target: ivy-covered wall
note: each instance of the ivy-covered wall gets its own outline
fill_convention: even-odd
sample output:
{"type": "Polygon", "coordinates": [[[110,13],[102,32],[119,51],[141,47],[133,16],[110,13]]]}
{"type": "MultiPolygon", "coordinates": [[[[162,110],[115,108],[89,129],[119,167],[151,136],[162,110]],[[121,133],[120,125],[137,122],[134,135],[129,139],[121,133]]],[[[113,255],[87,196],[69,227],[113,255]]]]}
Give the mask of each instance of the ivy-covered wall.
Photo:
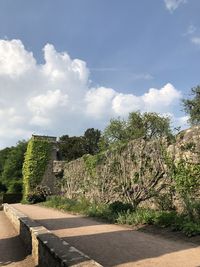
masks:
{"type": "Polygon", "coordinates": [[[31,138],[28,144],[27,150],[25,154],[25,158],[23,166],[23,189],[24,199],[26,199],[29,194],[36,188],[36,186],[40,184],[42,180],[49,161],[52,149],[52,143],[47,140],[43,139],[39,139],[31,138]]]}

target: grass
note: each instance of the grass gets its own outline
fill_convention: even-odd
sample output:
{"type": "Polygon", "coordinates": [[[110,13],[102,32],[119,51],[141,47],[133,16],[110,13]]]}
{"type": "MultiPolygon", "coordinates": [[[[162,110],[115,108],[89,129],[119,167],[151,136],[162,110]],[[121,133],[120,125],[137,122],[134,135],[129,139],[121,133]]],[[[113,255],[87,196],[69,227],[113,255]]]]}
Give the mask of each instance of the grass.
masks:
{"type": "Polygon", "coordinates": [[[178,214],[174,211],[157,211],[149,209],[139,208],[134,212],[130,205],[124,204],[120,202],[116,202],[112,204],[92,203],[85,199],[76,200],[58,196],[52,196],[47,198],[47,201],[42,203],[43,206],[55,208],[57,209],[85,215],[102,219],[112,223],[124,224],[132,226],[147,225],[155,225],[161,227],[170,227],[174,231],[179,231],[183,232],[187,236],[192,236],[200,234],[200,223],[196,221],[191,221],[187,216],[182,214],[178,214]]]}

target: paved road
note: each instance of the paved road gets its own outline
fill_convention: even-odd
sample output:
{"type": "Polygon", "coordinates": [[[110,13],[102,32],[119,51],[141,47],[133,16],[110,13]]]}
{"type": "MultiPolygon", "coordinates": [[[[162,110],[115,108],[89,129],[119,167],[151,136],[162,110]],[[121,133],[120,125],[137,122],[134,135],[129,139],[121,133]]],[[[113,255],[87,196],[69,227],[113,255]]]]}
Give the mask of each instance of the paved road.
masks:
{"type": "Polygon", "coordinates": [[[24,267],[31,267],[35,266],[33,261],[30,255],[28,257],[25,251],[25,248],[21,240],[14,229],[10,222],[7,218],[3,211],[0,211],[0,266],[24,267]]]}
{"type": "Polygon", "coordinates": [[[32,205],[33,206],[27,205],[15,204],[13,206],[37,221],[60,237],[64,238],[69,243],[85,253],[104,266],[108,267],[115,266],[120,267],[124,266],[131,267],[137,266],[144,267],[200,267],[200,247],[192,243],[181,240],[172,240],[146,233],[135,231],[122,226],[101,223],[89,218],[85,218],[81,216],[76,216],[51,209],[32,205]]]}

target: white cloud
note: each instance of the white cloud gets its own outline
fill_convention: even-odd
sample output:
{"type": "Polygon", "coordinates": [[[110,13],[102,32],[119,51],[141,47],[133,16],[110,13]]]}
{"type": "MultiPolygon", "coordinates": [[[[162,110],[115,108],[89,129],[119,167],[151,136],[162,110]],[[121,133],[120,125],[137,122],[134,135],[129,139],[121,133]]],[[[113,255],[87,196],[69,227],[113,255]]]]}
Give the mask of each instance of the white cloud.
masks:
{"type": "Polygon", "coordinates": [[[191,37],[191,42],[196,45],[199,46],[200,46],[200,37],[193,37],[192,39],[191,37]]]}
{"type": "Polygon", "coordinates": [[[171,13],[178,8],[181,4],[184,4],[188,1],[186,0],[164,0],[164,2],[166,7],[171,13]]]}
{"type": "Polygon", "coordinates": [[[160,89],[150,88],[149,91],[142,96],[143,102],[144,100],[145,109],[153,111],[161,111],[164,109],[169,107],[175,101],[180,99],[181,95],[180,91],[176,90],[172,84],[169,83],[160,89]]]}
{"type": "Polygon", "coordinates": [[[33,57],[32,53],[25,50],[23,44],[18,40],[14,40],[8,41],[4,40],[0,40],[0,67],[1,65],[0,71],[0,75],[18,76],[25,73],[26,72],[31,69],[35,66],[35,60],[33,57]]]}
{"type": "Polygon", "coordinates": [[[114,98],[117,93],[116,91],[110,88],[100,87],[101,88],[92,89],[87,92],[85,97],[86,109],[86,113],[90,116],[94,117],[95,118],[101,118],[104,116],[110,115],[111,113],[111,104],[114,98]]]}
{"type": "Polygon", "coordinates": [[[115,114],[116,113],[118,115],[127,115],[129,112],[134,111],[140,110],[142,107],[143,102],[141,98],[141,97],[136,96],[132,94],[126,94],[118,93],[114,99],[113,98],[112,104],[112,108],[115,114]]]}
{"type": "Polygon", "coordinates": [[[38,64],[35,59],[32,53],[27,51],[20,40],[0,40],[0,135],[1,139],[0,147],[12,144],[20,139],[27,138],[33,133],[56,135],[69,134],[81,134],[88,127],[97,127],[101,128],[109,121],[111,117],[120,116],[127,116],[129,112],[136,110],[147,111],[157,111],[161,113],[170,111],[180,98],[181,94],[173,85],[167,84],[161,88],[151,88],[145,93],[139,96],[118,92],[112,88],[100,87],[90,88],[89,71],[85,62],[79,59],[71,59],[67,52],[61,53],[57,52],[53,45],[48,44],[43,48],[45,64],[38,64]]]}
{"type": "Polygon", "coordinates": [[[127,94],[119,93],[113,89],[107,88],[101,88],[93,89],[88,92],[86,96],[86,101],[87,113],[92,116],[99,118],[105,115],[111,114],[114,116],[118,115],[125,116],[130,112],[139,110],[144,111],[154,111],[162,113],[166,112],[171,107],[179,101],[181,97],[181,92],[174,88],[172,84],[169,83],[160,89],[150,88],[147,93],[140,96],[137,96],[133,94],[127,94]]]}

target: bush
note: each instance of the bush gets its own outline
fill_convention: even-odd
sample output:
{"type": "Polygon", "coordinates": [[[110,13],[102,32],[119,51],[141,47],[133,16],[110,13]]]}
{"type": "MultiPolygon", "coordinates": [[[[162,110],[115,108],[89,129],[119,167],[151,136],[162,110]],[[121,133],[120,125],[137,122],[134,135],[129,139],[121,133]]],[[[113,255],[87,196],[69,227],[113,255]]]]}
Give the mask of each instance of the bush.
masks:
{"type": "Polygon", "coordinates": [[[111,203],[109,206],[110,211],[113,213],[127,212],[129,209],[129,211],[133,211],[133,206],[131,204],[127,203],[123,203],[119,201],[114,201],[116,202],[111,203]]]}
{"type": "Polygon", "coordinates": [[[3,203],[7,203],[10,204],[15,203],[19,203],[22,199],[22,194],[18,193],[7,193],[3,194],[3,203]]]}
{"type": "Polygon", "coordinates": [[[138,209],[134,212],[129,212],[131,211],[123,212],[118,214],[117,222],[121,224],[135,225],[146,224],[152,224],[155,216],[155,211],[148,209],[138,209]]]}
{"type": "Polygon", "coordinates": [[[173,193],[171,192],[167,192],[169,193],[158,193],[155,198],[156,202],[157,206],[158,204],[158,209],[162,211],[171,211],[175,209],[173,202],[173,193]]]}
{"type": "Polygon", "coordinates": [[[28,194],[27,199],[28,202],[34,204],[40,202],[46,201],[47,196],[51,195],[51,193],[50,189],[46,186],[37,186],[35,190],[32,193],[28,194]]]}
{"type": "Polygon", "coordinates": [[[23,188],[22,183],[22,181],[21,180],[19,181],[13,181],[9,184],[8,189],[8,193],[22,193],[22,186],[23,188]]]}
{"type": "Polygon", "coordinates": [[[200,233],[200,224],[195,223],[190,221],[191,222],[187,222],[183,224],[182,229],[181,229],[183,233],[187,236],[191,237],[192,236],[199,235],[200,233]]]}
{"type": "Polygon", "coordinates": [[[161,226],[162,227],[168,227],[174,225],[176,221],[177,216],[176,212],[172,212],[160,211],[162,212],[157,212],[154,219],[154,224],[157,225],[161,226]]]}

